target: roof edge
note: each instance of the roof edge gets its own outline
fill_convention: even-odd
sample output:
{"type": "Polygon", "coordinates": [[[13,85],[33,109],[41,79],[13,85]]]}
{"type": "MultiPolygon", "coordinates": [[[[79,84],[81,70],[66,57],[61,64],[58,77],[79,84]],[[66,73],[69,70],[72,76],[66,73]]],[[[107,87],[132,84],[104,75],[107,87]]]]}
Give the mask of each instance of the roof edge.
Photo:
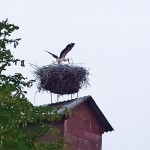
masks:
{"type": "Polygon", "coordinates": [[[92,97],[90,96],[88,100],[87,101],[88,104],[94,114],[95,115],[97,116],[98,120],[100,123],[101,124],[103,124],[101,125],[105,128],[105,132],[111,131],[110,132],[114,130],[112,126],[111,125],[102,112],[92,97]]]}

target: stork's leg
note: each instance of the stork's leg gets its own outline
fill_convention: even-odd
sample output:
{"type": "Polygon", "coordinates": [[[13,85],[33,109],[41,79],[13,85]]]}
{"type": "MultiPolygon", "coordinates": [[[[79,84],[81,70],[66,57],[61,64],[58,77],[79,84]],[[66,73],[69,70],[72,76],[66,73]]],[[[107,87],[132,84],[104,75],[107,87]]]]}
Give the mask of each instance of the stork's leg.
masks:
{"type": "Polygon", "coordinates": [[[78,91],[77,93],[77,99],[78,97],[78,91]]]}
{"type": "Polygon", "coordinates": [[[71,101],[72,99],[72,93],[71,95],[71,101]]]}

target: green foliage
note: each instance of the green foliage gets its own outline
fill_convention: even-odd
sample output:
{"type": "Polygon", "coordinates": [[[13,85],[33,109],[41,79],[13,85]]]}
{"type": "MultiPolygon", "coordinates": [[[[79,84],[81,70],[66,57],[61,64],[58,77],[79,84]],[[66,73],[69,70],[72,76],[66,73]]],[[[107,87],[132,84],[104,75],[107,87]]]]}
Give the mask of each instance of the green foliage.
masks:
{"type": "Polygon", "coordinates": [[[24,61],[25,60],[15,59],[11,52],[12,51],[6,47],[13,45],[13,48],[16,48],[19,43],[20,39],[11,39],[11,35],[14,31],[19,29],[19,27],[13,24],[9,24],[7,19],[4,21],[0,22],[0,149],[5,150],[35,150],[50,149],[50,147],[55,150],[56,149],[60,150],[63,149],[64,141],[56,141],[53,143],[43,143],[39,142],[40,137],[48,133],[52,134],[58,131],[53,128],[52,124],[46,123],[45,121],[49,122],[58,121],[60,117],[55,109],[48,106],[42,107],[35,107],[27,100],[26,95],[27,91],[23,89],[28,88],[33,85],[34,80],[28,80],[20,73],[16,73],[13,75],[6,75],[4,70],[8,70],[12,64],[19,65],[23,67],[25,66],[24,61]]]}

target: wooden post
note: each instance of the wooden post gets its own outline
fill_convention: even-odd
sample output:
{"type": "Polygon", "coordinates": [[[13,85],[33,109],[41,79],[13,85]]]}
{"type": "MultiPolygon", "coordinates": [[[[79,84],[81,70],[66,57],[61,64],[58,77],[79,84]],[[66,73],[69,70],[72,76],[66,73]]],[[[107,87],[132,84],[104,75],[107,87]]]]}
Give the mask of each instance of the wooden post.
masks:
{"type": "Polygon", "coordinates": [[[58,101],[58,97],[59,97],[57,93],[57,103],[58,101]]]}
{"type": "Polygon", "coordinates": [[[51,94],[51,105],[52,103],[52,92],[51,94]]]}

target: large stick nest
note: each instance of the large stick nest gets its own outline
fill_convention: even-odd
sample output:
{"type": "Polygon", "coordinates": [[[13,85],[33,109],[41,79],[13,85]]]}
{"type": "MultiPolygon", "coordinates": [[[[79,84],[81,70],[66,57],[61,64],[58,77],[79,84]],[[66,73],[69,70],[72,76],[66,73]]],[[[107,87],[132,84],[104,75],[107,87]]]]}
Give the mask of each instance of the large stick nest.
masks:
{"type": "Polygon", "coordinates": [[[41,67],[37,67],[35,71],[36,79],[38,79],[38,88],[40,91],[43,90],[47,90],[53,93],[58,94],[62,94],[60,95],[66,94],[70,94],[77,93],[83,86],[87,86],[88,84],[88,79],[89,71],[87,70],[83,67],[75,66],[76,65],[60,64],[52,64],[50,65],[41,67]]]}

